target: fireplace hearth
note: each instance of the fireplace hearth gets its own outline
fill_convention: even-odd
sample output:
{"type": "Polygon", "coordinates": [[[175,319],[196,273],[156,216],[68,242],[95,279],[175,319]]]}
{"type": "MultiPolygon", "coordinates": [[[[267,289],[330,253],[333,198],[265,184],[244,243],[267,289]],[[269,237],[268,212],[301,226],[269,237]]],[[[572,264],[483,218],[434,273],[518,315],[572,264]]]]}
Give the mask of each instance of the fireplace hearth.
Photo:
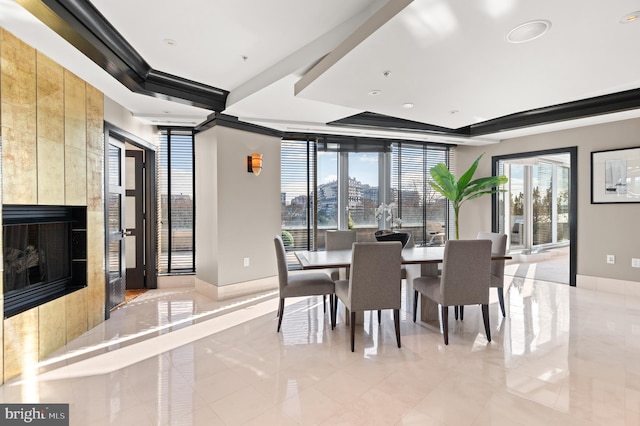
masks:
{"type": "Polygon", "coordinates": [[[4,205],[2,213],[3,222],[4,296],[4,314],[6,318],[40,305],[86,286],[86,207],[26,205],[4,205]]]}

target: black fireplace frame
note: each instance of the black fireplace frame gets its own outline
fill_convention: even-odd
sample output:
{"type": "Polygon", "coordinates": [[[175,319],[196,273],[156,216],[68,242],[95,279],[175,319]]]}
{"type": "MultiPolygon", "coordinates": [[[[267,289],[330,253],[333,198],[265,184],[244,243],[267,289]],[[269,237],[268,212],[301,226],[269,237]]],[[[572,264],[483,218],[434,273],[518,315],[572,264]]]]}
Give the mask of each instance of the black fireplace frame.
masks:
{"type": "MultiPolygon", "coordinates": [[[[2,205],[2,217],[3,233],[6,226],[19,225],[29,225],[53,223],[68,223],[70,230],[68,237],[70,276],[58,280],[10,291],[5,293],[3,287],[4,305],[4,318],[8,318],[71,293],[87,286],[86,207],[82,206],[21,205],[2,205]]],[[[3,240],[3,252],[6,244],[3,240]]]]}

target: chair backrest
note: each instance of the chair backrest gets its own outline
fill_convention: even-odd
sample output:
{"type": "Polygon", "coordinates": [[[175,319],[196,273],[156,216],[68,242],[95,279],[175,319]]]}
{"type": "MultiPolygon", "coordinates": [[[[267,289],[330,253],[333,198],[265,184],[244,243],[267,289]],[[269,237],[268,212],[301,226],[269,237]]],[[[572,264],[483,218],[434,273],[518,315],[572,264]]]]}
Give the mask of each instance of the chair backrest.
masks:
{"type": "MultiPolygon", "coordinates": [[[[502,233],[483,232],[479,232],[476,239],[484,239],[492,241],[492,254],[504,256],[506,253],[507,235],[502,233]]],[[[495,276],[497,280],[504,280],[504,274],[505,260],[495,260],[491,262],[491,275],[495,276]]]]}
{"type": "Polygon", "coordinates": [[[491,240],[449,240],[445,244],[441,281],[441,294],[443,306],[482,304],[488,304],[489,298],[491,255],[491,240]]]}
{"type": "Polygon", "coordinates": [[[401,255],[402,245],[398,240],[391,242],[359,242],[353,243],[351,270],[349,285],[349,292],[350,310],[355,311],[389,309],[401,309],[401,255]]]}
{"type": "Polygon", "coordinates": [[[357,235],[355,230],[327,230],[325,238],[325,248],[327,251],[332,250],[338,250],[351,249],[354,242],[356,242],[356,237],[357,235]]]}
{"type": "Polygon", "coordinates": [[[274,236],[274,241],[276,256],[278,270],[279,284],[279,288],[281,291],[287,286],[288,280],[288,269],[287,265],[285,248],[282,240],[279,235],[274,236]]]}

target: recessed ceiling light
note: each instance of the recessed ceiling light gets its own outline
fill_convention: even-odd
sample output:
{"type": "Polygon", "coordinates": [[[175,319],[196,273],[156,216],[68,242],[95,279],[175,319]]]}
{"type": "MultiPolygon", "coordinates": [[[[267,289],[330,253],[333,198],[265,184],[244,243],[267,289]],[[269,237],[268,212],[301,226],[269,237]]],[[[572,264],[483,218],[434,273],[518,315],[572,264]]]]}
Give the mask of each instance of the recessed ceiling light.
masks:
{"type": "Polygon", "coordinates": [[[506,37],[507,41],[514,43],[522,43],[530,41],[540,37],[546,33],[551,26],[551,22],[547,20],[534,20],[522,24],[516,27],[509,32],[506,37]]]}
{"type": "Polygon", "coordinates": [[[176,41],[172,39],[166,38],[163,41],[166,45],[172,47],[176,45],[176,41]]]}
{"type": "Polygon", "coordinates": [[[374,89],[369,92],[369,95],[376,96],[374,95],[378,95],[382,92],[378,89],[374,89]]]}
{"type": "Polygon", "coordinates": [[[452,114],[456,114],[460,111],[458,110],[450,110],[449,113],[452,114]]]}
{"type": "Polygon", "coordinates": [[[640,11],[636,11],[622,17],[619,22],[622,23],[630,23],[636,21],[640,18],[640,11]]]}
{"type": "Polygon", "coordinates": [[[415,104],[407,102],[409,103],[406,103],[402,104],[402,107],[406,109],[409,109],[414,107],[414,105],[415,104]]]}

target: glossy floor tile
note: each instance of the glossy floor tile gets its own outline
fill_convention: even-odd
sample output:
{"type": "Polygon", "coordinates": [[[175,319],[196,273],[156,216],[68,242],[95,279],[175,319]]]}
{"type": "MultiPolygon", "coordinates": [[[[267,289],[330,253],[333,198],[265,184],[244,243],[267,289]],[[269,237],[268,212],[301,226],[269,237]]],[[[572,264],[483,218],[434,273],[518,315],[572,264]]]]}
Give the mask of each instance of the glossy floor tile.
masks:
{"type": "Polygon", "coordinates": [[[70,425],[568,425],[640,425],[640,299],[594,292],[547,282],[508,277],[507,318],[501,317],[497,303],[490,304],[492,342],[486,340],[479,307],[466,307],[464,322],[450,318],[450,345],[444,346],[438,323],[413,323],[407,311],[401,313],[402,348],[397,349],[391,312],[383,312],[382,324],[366,313],[363,324],[356,328],[356,351],[350,353],[349,328],[341,317],[335,330],[331,330],[328,314],[324,315],[321,297],[288,300],[280,334],[276,332],[277,293],[267,293],[222,303],[212,301],[190,289],[152,290],[113,312],[109,320],[81,336],[20,377],[0,386],[1,402],[70,403],[70,425]]]}

